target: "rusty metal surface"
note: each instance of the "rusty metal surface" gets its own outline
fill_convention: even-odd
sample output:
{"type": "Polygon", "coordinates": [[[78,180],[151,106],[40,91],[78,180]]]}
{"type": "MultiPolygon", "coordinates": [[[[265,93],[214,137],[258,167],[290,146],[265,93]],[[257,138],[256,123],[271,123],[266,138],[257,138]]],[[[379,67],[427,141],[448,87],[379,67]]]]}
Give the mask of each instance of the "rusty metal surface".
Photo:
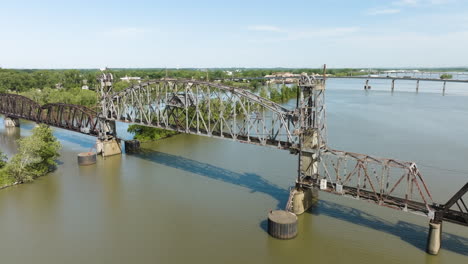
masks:
{"type": "Polygon", "coordinates": [[[422,176],[415,163],[411,162],[400,161],[395,159],[382,158],[361,154],[330,149],[325,149],[322,154],[318,169],[320,177],[316,178],[307,178],[299,184],[320,188],[320,181],[326,180],[326,187],[320,190],[340,195],[349,196],[354,198],[371,202],[384,206],[411,212],[422,213],[428,215],[433,214],[436,210],[433,206],[434,202],[430,192],[422,176]]]}
{"type": "Polygon", "coordinates": [[[442,205],[436,205],[438,211],[434,220],[436,222],[448,221],[457,224],[468,226],[468,207],[466,201],[468,201],[468,181],[448,202],[442,205]]]}
{"type": "Polygon", "coordinates": [[[84,106],[59,103],[54,103],[43,105],[43,106],[24,96],[13,94],[8,94],[0,93],[0,113],[8,117],[25,119],[39,123],[42,123],[56,127],[73,131],[85,134],[97,136],[99,134],[100,128],[98,120],[98,114],[94,111],[84,106]]]}

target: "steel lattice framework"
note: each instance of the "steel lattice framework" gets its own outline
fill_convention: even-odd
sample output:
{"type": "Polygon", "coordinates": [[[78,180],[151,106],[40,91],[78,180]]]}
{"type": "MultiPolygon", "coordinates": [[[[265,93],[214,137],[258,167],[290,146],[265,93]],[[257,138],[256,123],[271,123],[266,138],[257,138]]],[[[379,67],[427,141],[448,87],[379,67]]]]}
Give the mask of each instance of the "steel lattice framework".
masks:
{"type": "MultiPolygon", "coordinates": [[[[297,106],[292,110],[240,88],[232,87],[216,82],[206,82],[190,80],[155,80],[142,83],[113,94],[108,93],[112,90],[112,75],[103,75],[101,114],[82,106],[58,103],[41,105],[23,96],[11,94],[0,94],[0,114],[13,118],[20,118],[86,134],[102,137],[109,133],[115,135],[108,123],[114,121],[119,121],[187,133],[233,140],[241,142],[286,149],[299,155],[298,172],[296,187],[317,188],[327,192],[348,196],[385,206],[412,212],[427,214],[431,218],[445,220],[468,226],[468,209],[462,197],[468,192],[468,184],[445,205],[435,204],[423,178],[415,163],[331,149],[327,144],[326,129],[325,94],[325,80],[302,76],[298,82],[297,106]]],[[[287,210],[292,205],[288,201],[287,210]]]]}
{"type": "Polygon", "coordinates": [[[84,106],[59,103],[55,103],[47,104],[42,106],[29,98],[20,95],[12,94],[6,94],[2,93],[0,96],[0,113],[11,118],[19,118],[50,125],[56,127],[86,134],[97,136],[101,130],[102,126],[98,119],[98,114],[94,111],[84,106]]]}
{"type": "Polygon", "coordinates": [[[363,154],[335,150],[328,148],[323,151],[317,170],[320,177],[315,179],[305,179],[302,183],[303,186],[311,186],[319,188],[324,191],[336,194],[348,196],[358,199],[372,202],[376,204],[406,211],[424,213],[432,218],[435,210],[433,207],[434,202],[431,194],[416,164],[412,162],[400,161],[395,159],[381,158],[363,154]]]}
{"type": "Polygon", "coordinates": [[[299,143],[298,132],[299,125],[297,112],[289,110],[282,106],[252,93],[244,89],[226,86],[220,83],[216,83],[187,80],[154,80],[130,87],[120,92],[105,97],[102,104],[104,117],[109,120],[128,122],[180,132],[228,139],[265,146],[272,146],[284,149],[291,148],[297,148],[299,143]]]}

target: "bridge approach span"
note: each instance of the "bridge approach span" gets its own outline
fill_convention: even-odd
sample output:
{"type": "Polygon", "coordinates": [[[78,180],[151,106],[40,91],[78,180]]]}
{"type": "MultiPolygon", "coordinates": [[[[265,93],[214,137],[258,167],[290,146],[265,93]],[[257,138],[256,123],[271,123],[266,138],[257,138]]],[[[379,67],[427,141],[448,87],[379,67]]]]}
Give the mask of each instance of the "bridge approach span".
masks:
{"type": "Polygon", "coordinates": [[[103,127],[99,121],[97,112],[94,111],[84,106],[78,105],[59,103],[53,103],[42,105],[24,96],[13,94],[0,93],[0,114],[4,115],[8,118],[29,120],[38,123],[43,123],[48,125],[81,133],[94,136],[98,136],[103,127]]]}

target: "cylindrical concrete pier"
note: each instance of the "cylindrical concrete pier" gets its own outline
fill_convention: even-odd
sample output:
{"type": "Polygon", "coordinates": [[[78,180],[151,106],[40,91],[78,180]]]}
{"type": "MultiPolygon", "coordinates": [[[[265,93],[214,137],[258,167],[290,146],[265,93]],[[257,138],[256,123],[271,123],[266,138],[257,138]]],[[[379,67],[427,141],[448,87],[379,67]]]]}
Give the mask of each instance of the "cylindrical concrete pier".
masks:
{"type": "Polygon", "coordinates": [[[431,221],[429,224],[429,230],[427,244],[427,253],[434,255],[437,255],[440,249],[441,243],[441,223],[435,223],[431,221]]]}
{"type": "Polygon", "coordinates": [[[296,215],[290,212],[281,210],[276,210],[274,211],[270,211],[268,215],[268,233],[272,236],[279,239],[291,239],[297,236],[297,225],[298,219],[296,215]]]}
{"type": "Polygon", "coordinates": [[[85,165],[91,165],[96,163],[97,158],[97,154],[92,152],[87,152],[85,153],[79,153],[78,156],[78,163],[80,166],[85,165]]]}

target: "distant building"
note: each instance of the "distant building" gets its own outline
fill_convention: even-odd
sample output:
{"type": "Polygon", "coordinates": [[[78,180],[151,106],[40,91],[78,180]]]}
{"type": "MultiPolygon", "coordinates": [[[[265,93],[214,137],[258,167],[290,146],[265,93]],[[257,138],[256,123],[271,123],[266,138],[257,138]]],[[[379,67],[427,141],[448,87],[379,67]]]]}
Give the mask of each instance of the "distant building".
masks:
{"type": "Polygon", "coordinates": [[[119,79],[123,81],[130,82],[132,80],[141,81],[141,77],[130,77],[126,76],[122,78],[119,79]]]}
{"type": "Polygon", "coordinates": [[[297,79],[298,78],[302,75],[300,74],[295,74],[288,72],[278,72],[270,75],[266,75],[265,78],[270,78],[272,79],[266,82],[271,83],[281,83],[285,84],[290,83],[295,83],[297,79]],[[274,79],[274,78],[278,78],[279,79],[274,79]]]}

